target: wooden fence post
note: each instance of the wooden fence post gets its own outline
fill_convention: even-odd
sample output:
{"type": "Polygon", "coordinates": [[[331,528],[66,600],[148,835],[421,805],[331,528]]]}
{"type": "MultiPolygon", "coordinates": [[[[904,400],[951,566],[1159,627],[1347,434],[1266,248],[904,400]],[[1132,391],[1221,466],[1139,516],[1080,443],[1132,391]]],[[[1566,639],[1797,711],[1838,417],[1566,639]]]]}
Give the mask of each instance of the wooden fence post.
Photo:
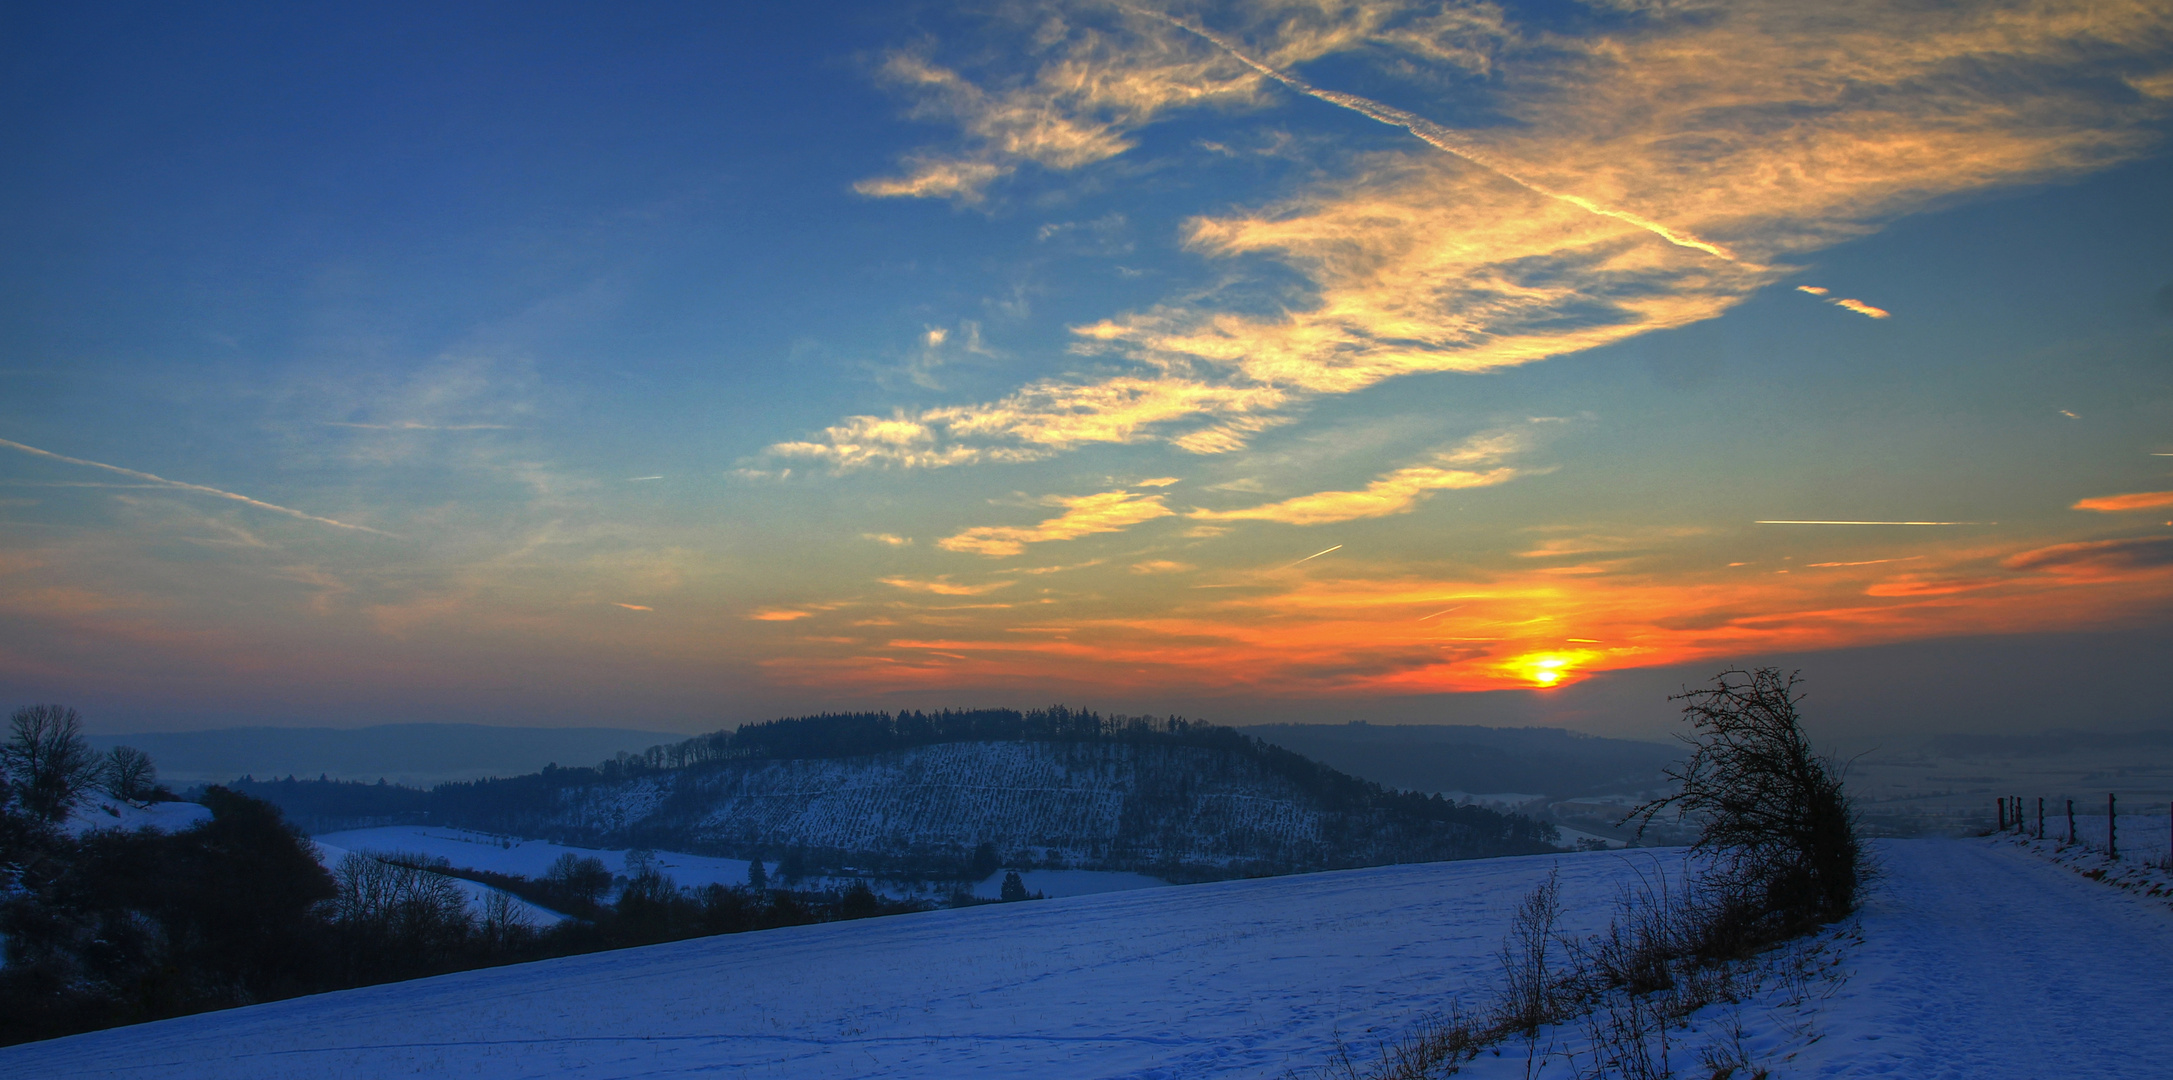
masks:
{"type": "Polygon", "coordinates": [[[2117,833],[2116,798],[2114,793],[2109,792],[2107,798],[2108,834],[2108,858],[2117,860],[2117,833]]]}
{"type": "Polygon", "coordinates": [[[2072,845],[2076,838],[2076,826],[2074,814],[2074,803],[2071,798],[2066,801],[2066,809],[2068,829],[2067,836],[2067,844],[2072,845]]]}
{"type": "Polygon", "coordinates": [[[1998,831],[2005,832],[2007,827],[2006,802],[2005,797],[1999,797],[1996,801],[1998,820],[1998,831]]]}
{"type": "Polygon", "coordinates": [[[2044,839],[2044,797],[2037,797],[2037,821],[2036,838],[2040,841],[2044,839]]]}

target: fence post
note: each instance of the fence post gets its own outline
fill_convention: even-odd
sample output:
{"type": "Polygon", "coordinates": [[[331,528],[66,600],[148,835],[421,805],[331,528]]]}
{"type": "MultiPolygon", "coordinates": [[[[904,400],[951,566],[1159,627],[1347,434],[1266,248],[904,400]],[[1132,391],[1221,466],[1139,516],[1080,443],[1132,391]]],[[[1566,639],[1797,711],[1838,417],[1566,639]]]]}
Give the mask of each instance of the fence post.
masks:
{"type": "Polygon", "coordinates": [[[2005,797],[2000,797],[1996,800],[1998,820],[1998,831],[2002,832],[2006,831],[2007,826],[2006,803],[2005,797]]]}
{"type": "Polygon", "coordinates": [[[2117,860],[2117,833],[2116,800],[2114,793],[2109,792],[2107,798],[2108,832],[2108,858],[2117,860]]]}
{"type": "Polygon", "coordinates": [[[2066,800],[2066,810],[2068,827],[2067,844],[2071,845],[2075,842],[2076,834],[2076,826],[2074,814],[2074,803],[2071,798],[2066,800]]]}
{"type": "Polygon", "coordinates": [[[2044,839],[2044,797],[2037,797],[2037,821],[2036,838],[2041,841],[2044,839]]]}

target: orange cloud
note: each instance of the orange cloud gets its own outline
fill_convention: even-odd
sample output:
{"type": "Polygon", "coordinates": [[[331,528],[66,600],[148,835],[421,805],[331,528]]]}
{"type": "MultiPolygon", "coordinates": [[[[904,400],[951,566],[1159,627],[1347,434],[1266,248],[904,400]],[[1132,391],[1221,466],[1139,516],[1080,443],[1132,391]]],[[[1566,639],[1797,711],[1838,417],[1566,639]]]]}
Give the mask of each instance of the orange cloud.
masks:
{"type": "Polygon", "coordinates": [[[1087,688],[1119,683],[1134,690],[1313,696],[1428,693],[1565,685],[1604,671],[1791,650],[1813,650],[1970,634],[2107,628],[2161,612],[2173,598],[2173,538],[2067,543],[2015,553],[1977,549],[1926,552],[1901,575],[1882,565],[1834,566],[1816,575],[1747,574],[1727,569],[1665,574],[1621,566],[1568,578],[1510,559],[1497,571],[1434,577],[1397,566],[1338,561],[1331,574],[1249,581],[1237,588],[1142,594],[1129,605],[1101,603],[1065,609],[1062,635],[1013,633],[1016,627],[1046,627],[1050,609],[987,613],[948,624],[940,635],[896,639],[877,650],[775,658],[767,664],[773,678],[825,686],[1087,688]]]}
{"type": "Polygon", "coordinates": [[[2141,492],[2081,499],[2073,505],[2071,509],[2103,512],[2115,512],[2152,509],[2173,506],[2173,492],[2141,492]]]}
{"type": "Polygon", "coordinates": [[[2079,542],[2056,545],[2021,553],[2004,561],[2004,565],[2012,569],[2097,578],[2124,578],[2161,573],[2173,567],[2173,536],[2079,542]]]}
{"type": "Polygon", "coordinates": [[[1139,495],[1121,490],[1075,497],[1058,497],[1048,501],[1066,508],[1064,513],[1029,527],[987,526],[971,528],[938,542],[938,546],[949,551],[974,552],[994,557],[1022,554],[1025,544],[1074,539],[1086,535],[1119,531],[1173,513],[1163,504],[1163,495],[1139,495]]]}

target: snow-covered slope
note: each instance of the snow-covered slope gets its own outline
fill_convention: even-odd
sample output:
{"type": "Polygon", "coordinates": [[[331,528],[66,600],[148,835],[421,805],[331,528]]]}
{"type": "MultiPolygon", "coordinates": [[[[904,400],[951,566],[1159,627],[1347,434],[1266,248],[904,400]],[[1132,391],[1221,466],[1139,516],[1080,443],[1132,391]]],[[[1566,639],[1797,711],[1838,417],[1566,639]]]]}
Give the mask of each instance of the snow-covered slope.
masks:
{"type": "MultiPolygon", "coordinates": [[[[1666,866],[1667,852],[1579,854],[1381,868],[1148,890],[783,929],[481,971],[215,1013],[0,1050],[0,1073],[12,1077],[366,1077],[404,1075],[625,1077],[676,1074],[761,1077],[1269,1077],[1326,1063],[1339,1036],[1363,1050],[1458,996],[1482,1002],[1493,983],[1510,907],[1551,868],[1560,867],[1572,933],[1596,928],[1621,880],[1666,866]]],[[[1992,841],[1923,840],[1876,844],[1886,874],[1853,930],[1863,939],[1842,955],[1851,977],[1820,1004],[1752,1003],[1740,1019],[1774,1077],[2161,1077],[2173,1047],[2160,1007],[2173,997],[2173,912],[1992,841]]],[[[1475,1061],[1470,1076],[1525,1075],[1521,1052],[1475,1061]]]]}
{"type": "Polygon", "coordinates": [[[99,793],[95,793],[77,801],[63,825],[66,832],[79,835],[96,829],[113,829],[132,830],[146,828],[164,832],[177,832],[210,821],[212,817],[211,810],[197,803],[172,801],[137,805],[99,793]]]}

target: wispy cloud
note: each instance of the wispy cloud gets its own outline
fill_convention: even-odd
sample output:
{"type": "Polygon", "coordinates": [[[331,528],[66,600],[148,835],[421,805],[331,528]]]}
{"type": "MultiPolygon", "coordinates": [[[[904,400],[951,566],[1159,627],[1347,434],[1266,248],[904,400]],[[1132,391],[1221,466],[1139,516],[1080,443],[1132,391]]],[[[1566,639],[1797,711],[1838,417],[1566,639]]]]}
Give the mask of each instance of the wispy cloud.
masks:
{"type": "Polygon", "coordinates": [[[433,424],[411,421],[380,423],[321,421],[322,426],[381,431],[457,431],[512,430],[512,425],[480,423],[466,424],[433,424]]]}
{"type": "Polygon", "coordinates": [[[162,488],[195,492],[238,502],[259,509],[336,528],[390,537],[395,535],[371,527],[344,522],[267,502],[236,493],[203,485],[167,479],[150,473],[84,459],[66,456],[1,438],[0,445],[25,453],[75,465],[100,469],[148,482],[162,488]]]}
{"type": "MultiPolygon", "coordinates": [[[[1899,213],[1965,192],[2088,172],[2154,146],[2173,97],[2103,88],[2167,85],[2173,16],[2152,0],[2034,0],[1966,6],[1850,5],[1848,17],[1782,0],[1719,7],[1660,8],[1586,37],[1522,32],[1492,14],[1391,3],[1223,10],[1209,45],[1198,23],[1179,33],[1168,15],[1135,9],[1113,26],[1083,14],[1048,18],[1023,78],[992,77],[992,90],[922,59],[896,60],[891,74],[976,141],[968,156],[1003,173],[1029,161],[1063,171],[1129,151],[1136,130],[1186,103],[1257,104],[1268,79],[1416,133],[1456,157],[1390,151],[1351,159],[1308,190],[1266,206],[1188,222],[1190,249],[1215,259],[1268,258],[1298,272],[1307,287],[1270,315],[1197,294],[1076,327],[1081,352],[1136,368],[1043,380],[998,401],[843,421],[817,438],[775,445],[773,453],[822,459],[835,468],[957,465],[1041,458],[1091,444],[1160,440],[1203,454],[1235,450],[1309,400],[1420,372],[1477,372],[1530,363],[1712,318],[1780,278],[1789,258],[1867,233],[1899,213]],[[1461,130],[1311,83],[1292,67],[1333,55],[1380,59],[1376,74],[1484,69],[1483,105],[1509,122],[1461,130]]],[[[1860,299],[1825,299],[1874,319],[1888,312],[1860,299]]],[[[946,180],[933,185],[953,194],[980,188],[946,180]]]]}
{"type": "Polygon", "coordinates": [[[1022,553],[1026,544],[1075,539],[1087,535],[1120,531],[1173,513],[1164,503],[1163,495],[1142,495],[1120,490],[1073,497],[1056,497],[1046,500],[1051,505],[1064,507],[1064,513],[1031,526],[980,526],[938,541],[938,546],[949,551],[978,553],[998,558],[1022,553]]]}
{"type": "Polygon", "coordinates": [[[1196,22],[1154,12],[1168,23],[1205,39],[1254,70],[1305,95],[1354,111],[1380,122],[1404,129],[1433,147],[1483,167],[1527,190],[1565,203],[1592,214],[1622,221],[1681,247],[1691,248],[1734,262],[1734,254],[1710,242],[1627,211],[1603,206],[1582,196],[1555,190],[1521,176],[1521,169],[1493,155],[1451,129],[1404,110],[1344,92],[1319,88],[1295,75],[1270,66],[1246,54],[1235,43],[1196,22]]]}
{"type": "Polygon", "coordinates": [[[1130,572],[1136,574],[1164,574],[1188,572],[1197,569],[1196,565],[1165,559],[1140,561],[1129,566],[1130,572]]]}
{"type": "Polygon", "coordinates": [[[1428,463],[1409,466],[1386,473],[1359,490],[1324,491],[1248,508],[1224,511],[1196,509],[1188,516],[1202,520],[1264,520],[1299,525],[1317,525],[1410,512],[1435,491],[1487,487],[1506,483],[1522,473],[1508,466],[1479,470],[1455,466],[1491,464],[1523,447],[1523,438],[1516,433],[1496,432],[1474,437],[1453,448],[1437,452],[1428,463]]]}
{"type": "Polygon", "coordinates": [[[979,596],[1015,585],[1014,581],[1001,581],[978,584],[966,584],[949,581],[947,575],[932,579],[920,579],[896,576],[877,579],[883,584],[909,591],[948,596],[979,596]]]}
{"type": "Polygon", "coordinates": [[[912,538],[889,533],[863,533],[861,538],[894,547],[911,546],[914,542],[912,538]]]}
{"type": "Polygon", "coordinates": [[[614,602],[614,606],[632,611],[651,612],[655,609],[650,606],[619,602],[614,602]]]}
{"type": "Polygon", "coordinates": [[[2073,505],[2071,509],[2103,512],[2119,512],[2173,507],[2173,491],[2163,492],[2139,492],[2081,499],[2073,505]]]}

